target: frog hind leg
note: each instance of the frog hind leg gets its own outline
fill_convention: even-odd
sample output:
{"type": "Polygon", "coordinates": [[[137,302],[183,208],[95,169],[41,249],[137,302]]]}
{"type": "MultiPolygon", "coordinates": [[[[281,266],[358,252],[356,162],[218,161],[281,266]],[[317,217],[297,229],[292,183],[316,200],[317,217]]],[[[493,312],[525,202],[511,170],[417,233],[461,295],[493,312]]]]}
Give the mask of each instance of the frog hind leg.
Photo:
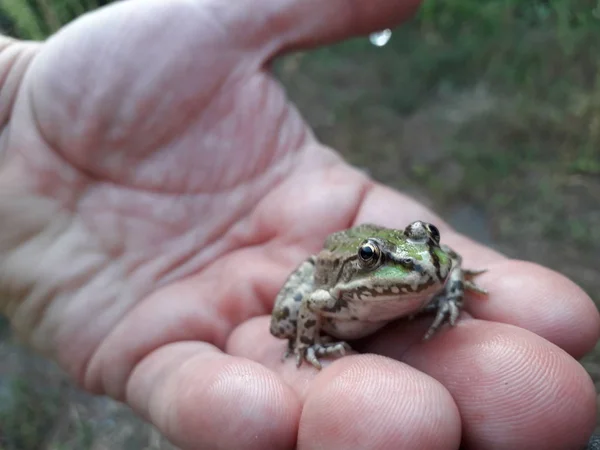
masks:
{"type": "Polygon", "coordinates": [[[318,289],[303,301],[298,315],[297,334],[294,350],[296,357],[296,364],[298,368],[305,360],[320,370],[322,367],[319,357],[330,356],[343,356],[350,350],[350,346],[344,341],[335,342],[328,336],[321,336],[320,329],[320,317],[318,311],[332,310],[337,307],[338,301],[331,296],[328,292],[322,289],[318,289]]]}
{"type": "Polygon", "coordinates": [[[294,349],[297,332],[297,317],[300,306],[305,297],[308,296],[312,288],[312,279],[314,271],[314,256],[311,256],[300,264],[290,275],[280,290],[276,298],[271,315],[270,332],[275,337],[288,340],[288,345],[282,357],[282,362],[294,353],[294,349]]]}

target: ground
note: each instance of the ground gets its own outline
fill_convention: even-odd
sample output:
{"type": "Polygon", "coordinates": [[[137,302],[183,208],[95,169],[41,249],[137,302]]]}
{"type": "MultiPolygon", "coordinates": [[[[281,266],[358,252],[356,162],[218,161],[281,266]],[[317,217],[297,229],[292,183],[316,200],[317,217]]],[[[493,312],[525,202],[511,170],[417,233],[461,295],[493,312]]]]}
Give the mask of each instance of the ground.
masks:
{"type": "MultiPolygon", "coordinates": [[[[600,67],[600,8],[593,10],[586,1],[518,2],[489,0],[478,2],[460,1],[444,4],[427,0],[418,19],[394,31],[391,42],[379,49],[362,38],[316,51],[291,55],[277,62],[276,73],[317,134],[325,143],[337,149],[352,163],[369,172],[375,179],[409,193],[424,202],[460,231],[513,257],[541,263],[565,274],[583,287],[595,301],[600,300],[600,270],[596,261],[600,250],[600,67]]],[[[4,340],[0,335],[0,400],[0,426],[0,450],[56,449],[171,449],[155,431],[136,418],[128,409],[107,399],[90,397],[73,387],[55,367],[12,344],[4,324],[4,340]],[[40,400],[43,408],[31,407],[40,400]]],[[[582,361],[600,391],[600,346],[582,361]]]]}

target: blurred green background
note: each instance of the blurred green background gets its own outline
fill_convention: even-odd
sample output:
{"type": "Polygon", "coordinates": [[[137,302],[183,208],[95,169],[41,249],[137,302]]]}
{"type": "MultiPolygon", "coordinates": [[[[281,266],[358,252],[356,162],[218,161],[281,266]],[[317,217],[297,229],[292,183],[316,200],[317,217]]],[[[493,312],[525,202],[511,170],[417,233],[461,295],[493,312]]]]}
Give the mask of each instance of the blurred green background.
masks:
{"type": "MultiPolygon", "coordinates": [[[[600,298],[600,50],[600,1],[425,0],[417,17],[393,31],[392,39],[383,47],[374,47],[365,36],[315,51],[291,54],[277,61],[274,71],[319,137],[372,176],[423,201],[461,231],[515,258],[537,261],[567,275],[582,286],[594,300],[600,298]]],[[[61,449],[171,449],[156,431],[147,426],[123,406],[102,398],[94,398],[73,388],[55,367],[12,343],[6,321],[0,320],[0,450],[61,449]]],[[[43,39],[79,14],[110,2],[88,0],[0,0],[0,28],[3,33],[30,39],[43,39]]],[[[582,361],[600,392],[600,346],[582,361]]]]}

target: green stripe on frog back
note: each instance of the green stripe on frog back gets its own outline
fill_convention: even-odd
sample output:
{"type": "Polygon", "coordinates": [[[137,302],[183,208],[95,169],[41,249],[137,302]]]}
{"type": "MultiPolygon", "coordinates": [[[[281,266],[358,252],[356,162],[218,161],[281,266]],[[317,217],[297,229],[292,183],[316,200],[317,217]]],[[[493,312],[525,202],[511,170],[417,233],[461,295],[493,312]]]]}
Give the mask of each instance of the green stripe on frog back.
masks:
{"type": "Polygon", "coordinates": [[[439,261],[441,265],[449,265],[450,256],[439,247],[434,247],[433,250],[439,261]]]}
{"type": "Polygon", "coordinates": [[[325,247],[333,251],[346,252],[356,252],[363,241],[369,238],[377,238],[397,243],[406,240],[402,230],[389,229],[369,224],[363,224],[353,228],[339,232],[334,233],[325,241],[325,247]]]}

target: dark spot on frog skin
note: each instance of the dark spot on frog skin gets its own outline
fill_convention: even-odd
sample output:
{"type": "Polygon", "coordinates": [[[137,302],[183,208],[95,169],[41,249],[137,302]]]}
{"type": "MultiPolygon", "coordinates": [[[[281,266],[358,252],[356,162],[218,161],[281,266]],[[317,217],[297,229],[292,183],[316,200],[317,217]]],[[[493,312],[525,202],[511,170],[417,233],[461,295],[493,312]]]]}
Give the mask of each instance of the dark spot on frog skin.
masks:
{"type": "Polygon", "coordinates": [[[305,322],[305,327],[307,328],[311,328],[315,326],[317,322],[315,321],[317,320],[310,319],[305,322]]]}
{"type": "Polygon", "coordinates": [[[459,292],[464,290],[464,285],[462,281],[458,280],[457,280],[453,282],[450,288],[450,291],[453,293],[459,292]]]}
{"type": "Polygon", "coordinates": [[[301,301],[303,297],[301,293],[297,293],[293,296],[293,300],[296,302],[300,302],[301,301]]]}
{"type": "Polygon", "coordinates": [[[329,325],[334,327],[335,329],[335,323],[332,318],[326,317],[328,318],[324,318],[325,322],[329,325]]]}
{"type": "Polygon", "coordinates": [[[323,311],[330,312],[338,312],[344,308],[348,307],[348,301],[342,298],[339,298],[331,308],[323,308],[323,311]]]}
{"type": "Polygon", "coordinates": [[[353,321],[356,321],[360,319],[358,317],[353,315],[354,316],[352,316],[349,318],[353,321]]]}
{"type": "Polygon", "coordinates": [[[288,307],[284,307],[281,314],[281,318],[283,318],[284,319],[289,317],[290,311],[288,307]]]}
{"type": "Polygon", "coordinates": [[[424,273],[424,269],[423,269],[422,265],[421,265],[417,263],[413,262],[412,266],[412,270],[418,272],[416,273],[422,274],[424,273]]]}
{"type": "Polygon", "coordinates": [[[301,336],[300,338],[300,342],[307,345],[311,345],[312,343],[311,339],[305,336],[301,336]]]}

